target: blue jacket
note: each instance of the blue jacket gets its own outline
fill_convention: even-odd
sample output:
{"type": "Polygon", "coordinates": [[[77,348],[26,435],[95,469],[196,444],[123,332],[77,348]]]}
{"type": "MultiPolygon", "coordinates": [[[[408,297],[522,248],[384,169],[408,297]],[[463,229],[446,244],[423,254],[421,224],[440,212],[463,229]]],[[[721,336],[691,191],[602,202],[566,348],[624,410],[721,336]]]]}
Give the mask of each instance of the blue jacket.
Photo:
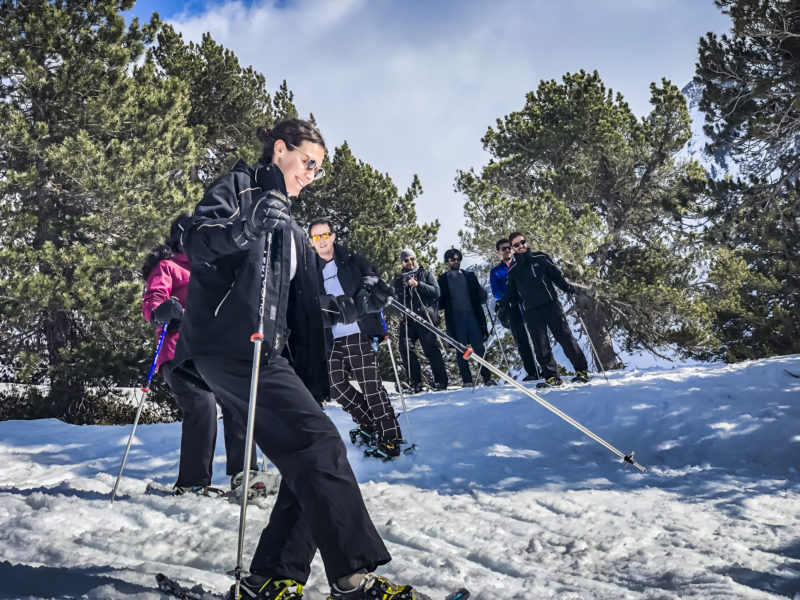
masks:
{"type": "Polygon", "coordinates": [[[507,273],[510,268],[515,262],[513,259],[508,267],[503,261],[490,270],[490,285],[494,299],[498,301],[506,297],[507,293],[507,273]]]}

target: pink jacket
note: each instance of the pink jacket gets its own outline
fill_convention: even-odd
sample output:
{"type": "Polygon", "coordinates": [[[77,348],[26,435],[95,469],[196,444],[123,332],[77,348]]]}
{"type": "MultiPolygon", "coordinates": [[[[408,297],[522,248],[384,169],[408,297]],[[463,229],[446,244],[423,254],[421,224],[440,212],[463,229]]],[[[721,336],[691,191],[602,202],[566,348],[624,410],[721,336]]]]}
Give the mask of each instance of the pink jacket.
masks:
{"type": "MultiPolygon", "coordinates": [[[[185,306],[190,272],[190,264],[186,255],[182,253],[177,253],[170,259],[160,261],[152,270],[148,276],[142,304],[142,312],[145,318],[149,322],[154,309],[172,296],[176,297],[181,304],[185,306]]],[[[157,360],[156,367],[159,372],[162,364],[173,359],[179,333],[176,329],[167,333],[157,360]]],[[[156,340],[162,335],[159,327],[156,340]]]]}

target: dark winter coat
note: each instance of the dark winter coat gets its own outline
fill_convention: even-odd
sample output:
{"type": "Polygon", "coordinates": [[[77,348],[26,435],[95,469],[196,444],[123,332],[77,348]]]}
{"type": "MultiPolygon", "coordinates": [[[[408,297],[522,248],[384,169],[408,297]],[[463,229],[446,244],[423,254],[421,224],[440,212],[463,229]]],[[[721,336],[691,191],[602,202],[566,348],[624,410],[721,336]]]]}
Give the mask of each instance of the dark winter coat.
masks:
{"type": "MultiPolygon", "coordinates": [[[[169,259],[159,261],[148,274],[142,304],[142,312],[146,320],[150,323],[153,310],[172,296],[176,297],[181,304],[185,306],[189,279],[190,279],[189,260],[184,253],[176,253],[169,259]]],[[[156,364],[156,368],[159,373],[162,364],[173,359],[179,334],[179,329],[175,328],[167,330],[156,364]]],[[[162,327],[158,327],[157,338],[161,335],[162,327]]]]}
{"type": "MultiPolygon", "coordinates": [[[[334,255],[333,260],[336,264],[338,270],[337,274],[339,282],[345,294],[355,296],[361,285],[362,278],[366,276],[377,276],[375,269],[367,259],[346,249],[338,244],[334,244],[334,255]]],[[[361,333],[370,339],[376,337],[383,341],[387,333],[382,321],[380,313],[368,313],[357,321],[361,333]]],[[[318,279],[319,290],[324,292],[324,284],[322,270],[326,263],[317,255],[318,279]]],[[[325,330],[327,351],[332,347],[333,340],[330,328],[326,326],[325,330]]]]}
{"type": "MultiPolygon", "coordinates": [[[[462,271],[466,280],[470,303],[473,312],[481,328],[482,335],[486,338],[488,337],[488,330],[486,318],[482,305],[487,297],[487,293],[481,286],[475,274],[470,271],[462,271]]],[[[446,329],[448,334],[455,337],[454,323],[455,323],[449,287],[447,272],[440,274],[438,279],[438,283],[440,290],[440,298],[439,302],[440,310],[443,309],[445,314],[446,329]]]]}
{"type": "Polygon", "coordinates": [[[566,282],[561,272],[546,253],[526,251],[526,253],[515,255],[515,261],[507,271],[507,301],[511,303],[520,299],[525,310],[531,310],[551,302],[559,302],[553,284],[568,293],[574,293],[574,287],[566,282]]]}
{"type": "Polygon", "coordinates": [[[438,312],[438,303],[440,295],[440,289],[432,273],[420,266],[410,271],[404,271],[396,277],[394,284],[396,300],[400,302],[405,306],[412,309],[418,314],[424,317],[427,312],[434,324],[438,326],[441,321],[438,312]],[[407,285],[407,281],[413,277],[418,282],[418,286],[412,288],[407,285]]]}
{"type": "MultiPolygon", "coordinates": [[[[262,192],[255,179],[255,170],[240,160],[234,166],[232,172],[216,180],[206,192],[194,212],[191,227],[184,239],[186,252],[191,261],[191,277],[175,360],[191,375],[191,359],[201,356],[221,356],[251,361],[253,354],[252,334],[258,331],[257,309],[261,293],[261,276],[266,237],[262,236],[242,247],[233,242],[232,235],[240,226],[243,216],[262,192]]],[[[273,235],[269,264],[266,302],[263,314],[264,336],[262,347],[262,360],[281,353],[288,357],[297,373],[318,400],[326,395],[328,383],[316,255],[308,246],[306,233],[294,221],[273,235]],[[296,260],[296,274],[290,279],[293,254],[296,260]]],[[[335,298],[324,298],[329,306],[336,306],[335,298]]],[[[266,169],[278,169],[273,164],[266,169]]]]}

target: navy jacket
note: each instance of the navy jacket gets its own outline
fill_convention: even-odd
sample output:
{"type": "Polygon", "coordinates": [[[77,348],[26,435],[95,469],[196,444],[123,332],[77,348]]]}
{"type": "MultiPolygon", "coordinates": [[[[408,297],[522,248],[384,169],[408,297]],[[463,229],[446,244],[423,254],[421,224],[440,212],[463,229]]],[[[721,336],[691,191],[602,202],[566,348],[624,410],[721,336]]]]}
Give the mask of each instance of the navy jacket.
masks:
{"type": "MultiPolygon", "coordinates": [[[[486,300],[487,296],[486,292],[480,285],[475,274],[470,271],[462,271],[466,279],[470,303],[473,312],[480,326],[484,338],[488,336],[488,330],[486,317],[481,304],[486,300]]],[[[438,279],[438,283],[441,293],[439,307],[445,311],[446,330],[449,335],[455,336],[455,332],[453,328],[454,320],[449,288],[447,272],[440,274],[438,279]]]]}

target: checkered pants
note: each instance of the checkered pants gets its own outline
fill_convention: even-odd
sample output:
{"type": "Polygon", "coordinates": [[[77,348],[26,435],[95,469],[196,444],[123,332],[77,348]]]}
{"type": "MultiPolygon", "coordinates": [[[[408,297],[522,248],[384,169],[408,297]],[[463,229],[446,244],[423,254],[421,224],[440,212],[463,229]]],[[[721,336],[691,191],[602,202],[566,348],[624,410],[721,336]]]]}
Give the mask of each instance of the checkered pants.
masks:
{"type": "Polygon", "coordinates": [[[368,338],[359,332],[335,340],[328,364],[331,398],[340,404],[358,426],[376,429],[380,441],[391,442],[402,438],[400,427],[386,391],[381,382],[377,366],[376,355],[368,338]],[[360,392],[349,383],[352,376],[358,383],[360,392]]]}

